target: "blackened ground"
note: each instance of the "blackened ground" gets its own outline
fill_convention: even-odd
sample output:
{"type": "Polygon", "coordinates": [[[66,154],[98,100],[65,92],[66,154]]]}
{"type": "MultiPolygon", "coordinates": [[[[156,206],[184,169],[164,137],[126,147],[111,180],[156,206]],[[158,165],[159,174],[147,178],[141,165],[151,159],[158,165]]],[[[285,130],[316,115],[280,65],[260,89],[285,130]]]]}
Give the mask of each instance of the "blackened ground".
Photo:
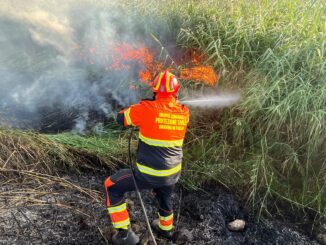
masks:
{"type": "MultiPolygon", "coordinates": [[[[96,173],[92,172],[88,174],[64,176],[64,182],[60,182],[28,192],[23,182],[21,184],[21,189],[17,191],[17,185],[13,186],[9,180],[7,184],[0,186],[0,244],[111,244],[111,236],[114,231],[110,229],[110,224],[105,207],[104,192],[102,185],[105,178],[109,173],[100,172],[96,173]],[[8,195],[11,191],[16,193],[8,195]]],[[[158,239],[158,244],[280,244],[318,244],[289,224],[282,223],[274,220],[262,220],[256,223],[250,214],[246,214],[241,208],[234,196],[217,188],[204,191],[186,191],[177,186],[174,197],[176,229],[185,229],[189,231],[184,234],[190,240],[186,241],[181,237],[173,243],[162,239],[158,239]],[[242,232],[230,232],[226,227],[226,223],[236,218],[245,218],[247,223],[246,229],[242,232]]],[[[133,229],[141,236],[142,244],[151,244],[148,238],[144,217],[135,193],[126,194],[133,229]]],[[[150,219],[156,218],[156,200],[150,191],[146,191],[142,194],[150,219]]]]}

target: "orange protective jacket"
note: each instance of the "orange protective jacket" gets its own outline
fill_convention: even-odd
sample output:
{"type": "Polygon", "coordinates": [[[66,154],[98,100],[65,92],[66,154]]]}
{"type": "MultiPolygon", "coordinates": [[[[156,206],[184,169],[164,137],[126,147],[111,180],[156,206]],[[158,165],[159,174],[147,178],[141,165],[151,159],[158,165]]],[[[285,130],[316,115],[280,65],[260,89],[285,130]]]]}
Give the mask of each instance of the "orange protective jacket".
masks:
{"type": "Polygon", "coordinates": [[[181,166],[183,154],[182,147],[189,119],[189,111],[187,107],[179,103],[173,95],[165,96],[161,96],[158,93],[153,101],[142,101],[120,112],[120,123],[126,126],[134,126],[139,128],[139,141],[137,153],[136,173],[135,174],[153,185],[171,185],[176,183],[180,176],[181,166]],[[123,116],[123,122],[121,119],[123,116]]]}

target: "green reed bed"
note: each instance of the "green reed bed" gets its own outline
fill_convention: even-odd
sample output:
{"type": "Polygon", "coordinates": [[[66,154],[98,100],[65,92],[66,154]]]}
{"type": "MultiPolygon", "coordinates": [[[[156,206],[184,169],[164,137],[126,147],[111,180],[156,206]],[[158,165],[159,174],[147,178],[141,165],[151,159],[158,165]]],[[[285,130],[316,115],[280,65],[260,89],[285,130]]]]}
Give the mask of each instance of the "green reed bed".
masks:
{"type": "Polygon", "coordinates": [[[266,211],[268,201],[277,199],[286,201],[297,206],[312,209],[326,217],[326,146],[325,142],[326,104],[326,3],[322,1],[288,1],[284,0],[274,1],[213,1],[205,0],[201,1],[147,1],[147,4],[131,3],[142,10],[144,22],[148,23],[147,30],[160,38],[160,33],[168,33],[182,47],[199,49],[208,55],[208,64],[213,65],[221,77],[217,88],[241,90],[243,100],[234,107],[222,110],[194,111],[187,139],[185,158],[185,168],[183,182],[192,186],[197,186],[203,183],[215,181],[229,188],[235,189],[261,211],[266,211]]]}

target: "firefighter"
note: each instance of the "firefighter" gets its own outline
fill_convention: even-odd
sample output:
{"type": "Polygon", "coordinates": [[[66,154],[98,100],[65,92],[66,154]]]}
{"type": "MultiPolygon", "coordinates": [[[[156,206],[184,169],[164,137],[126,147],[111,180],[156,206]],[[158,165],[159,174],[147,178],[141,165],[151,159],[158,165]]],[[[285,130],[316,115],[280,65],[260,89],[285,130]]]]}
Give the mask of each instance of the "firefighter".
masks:
{"type": "Polygon", "coordinates": [[[139,189],[152,189],[158,201],[158,219],[153,221],[152,227],[157,234],[166,238],[171,239],[173,232],[173,218],[172,195],[174,187],[180,176],[182,157],[183,157],[182,148],[188,122],[189,122],[189,112],[188,108],[178,102],[177,96],[180,84],[176,77],[168,71],[160,73],[155,79],[152,85],[152,90],[154,94],[154,100],[145,100],[119,112],[117,119],[118,123],[124,126],[133,126],[139,128],[139,138],[137,154],[137,160],[134,173],[129,169],[122,169],[106,179],[104,184],[105,186],[108,212],[113,226],[118,232],[112,237],[113,244],[138,244],[139,238],[132,230],[126,204],[124,200],[124,193],[135,190],[133,179],[134,174],[139,189]]]}

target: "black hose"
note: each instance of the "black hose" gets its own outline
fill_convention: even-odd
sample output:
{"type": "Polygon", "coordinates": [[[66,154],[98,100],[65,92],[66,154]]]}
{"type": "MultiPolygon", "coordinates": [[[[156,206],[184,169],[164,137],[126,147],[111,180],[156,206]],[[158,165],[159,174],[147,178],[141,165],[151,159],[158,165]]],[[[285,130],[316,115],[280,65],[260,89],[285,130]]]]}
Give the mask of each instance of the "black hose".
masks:
{"type": "Polygon", "coordinates": [[[157,245],[154,235],[152,231],[151,227],[147,214],[142,198],[134,175],[134,167],[132,163],[131,150],[131,142],[134,129],[135,128],[131,127],[131,130],[128,143],[128,156],[129,166],[131,167],[133,180],[135,187],[136,192],[142,207],[143,213],[144,213],[146,222],[149,232],[154,244],[157,245]]]}

